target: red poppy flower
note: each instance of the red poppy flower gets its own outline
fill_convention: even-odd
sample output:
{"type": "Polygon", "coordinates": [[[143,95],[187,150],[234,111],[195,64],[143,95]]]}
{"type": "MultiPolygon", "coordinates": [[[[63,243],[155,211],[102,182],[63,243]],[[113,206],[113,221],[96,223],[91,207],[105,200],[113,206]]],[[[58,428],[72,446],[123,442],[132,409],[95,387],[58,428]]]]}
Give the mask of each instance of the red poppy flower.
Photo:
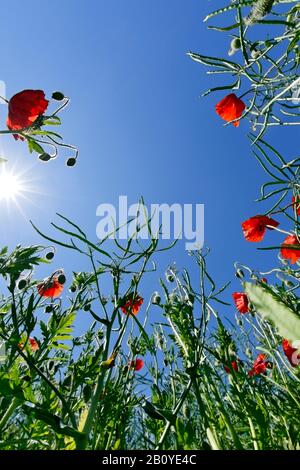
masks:
{"type": "Polygon", "coordinates": [[[263,374],[267,371],[265,370],[272,368],[272,363],[269,363],[271,362],[264,360],[266,359],[266,355],[264,354],[259,354],[255,360],[252,368],[248,373],[248,375],[249,377],[257,375],[263,374]]]}
{"type": "Polygon", "coordinates": [[[136,295],[133,299],[133,296],[131,295],[125,300],[124,305],[121,306],[121,309],[124,314],[132,314],[136,315],[139,311],[140,308],[143,303],[143,298],[138,295],[136,295]]]}
{"type": "Polygon", "coordinates": [[[53,298],[57,297],[62,293],[64,286],[58,282],[57,278],[53,276],[53,278],[45,280],[45,281],[37,286],[38,291],[40,295],[40,296],[44,297],[53,298]]]}
{"type": "Polygon", "coordinates": [[[292,367],[296,367],[300,362],[300,354],[296,355],[295,353],[299,350],[297,348],[293,348],[290,342],[286,339],[285,338],[282,342],[283,351],[289,362],[292,367]]]}
{"type": "Polygon", "coordinates": [[[242,229],[246,240],[252,242],[259,242],[263,239],[265,232],[268,227],[266,226],[276,227],[280,224],[278,222],[266,216],[260,215],[255,216],[248,219],[242,223],[242,229]]]}
{"type": "Polygon", "coordinates": [[[130,362],[130,368],[136,370],[134,371],[138,371],[142,369],[144,365],[144,361],[140,358],[138,358],[130,362]]]}
{"type": "Polygon", "coordinates": [[[234,292],[232,295],[237,309],[241,314],[245,314],[245,313],[249,312],[249,301],[247,295],[244,293],[234,292]]]}
{"type": "MultiPolygon", "coordinates": [[[[38,118],[41,115],[46,111],[49,101],[45,99],[45,93],[41,90],[23,90],[12,97],[8,104],[8,110],[7,127],[11,130],[19,130],[30,127],[38,118]]],[[[15,139],[23,140],[22,136],[14,135],[15,139]]]]}
{"type": "MultiPolygon", "coordinates": [[[[215,108],[218,115],[224,120],[228,122],[236,119],[241,117],[246,106],[243,101],[238,98],[234,93],[228,95],[224,98],[217,104],[215,108]]],[[[235,127],[239,127],[239,120],[232,123],[235,127]]]]}
{"type": "Polygon", "coordinates": [[[224,370],[225,370],[227,374],[231,374],[232,370],[232,369],[236,371],[237,373],[239,369],[238,368],[238,362],[235,360],[231,362],[231,368],[228,366],[224,365],[224,370]]]}
{"type": "Polygon", "coordinates": [[[33,338],[30,337],[28,340],[31,350],[34,352],[38,350],[39,350],[39,345],[37,341],[33,338]]]}
{"type": "Polygon", "coordinates": [[[289,260],[293,265],[300,257],[300,245],[298,240],[296,236],[294,235],[288,235],[281,246],[281,253],[282,257],[289,260]],[[294,245],[297,247],[293,248],[289,248],[285,247],[288,245],[294,245]]]}
{"type": "Polygon", "coordinates": [[[297,214],[299,217],[300,215],[300,199],[299,195],[296,199],[293,195],[292,202],[294,211],[295,209],[297,214]]]}

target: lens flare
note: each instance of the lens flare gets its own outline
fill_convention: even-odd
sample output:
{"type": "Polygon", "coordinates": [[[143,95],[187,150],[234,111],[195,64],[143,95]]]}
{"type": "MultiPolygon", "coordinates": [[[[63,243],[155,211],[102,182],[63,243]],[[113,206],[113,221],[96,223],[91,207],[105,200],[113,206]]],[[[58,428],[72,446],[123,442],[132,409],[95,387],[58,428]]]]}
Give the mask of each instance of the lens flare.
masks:
{"type": "Polygon", "coordinates": [[[3,200],[9,201],[11,200],[15,201],[18,196],[21,195],[24,190],[24,187],[18,175],[12,172],[8,172],[5,170],[0,170],[0,202],[3,200]]]}

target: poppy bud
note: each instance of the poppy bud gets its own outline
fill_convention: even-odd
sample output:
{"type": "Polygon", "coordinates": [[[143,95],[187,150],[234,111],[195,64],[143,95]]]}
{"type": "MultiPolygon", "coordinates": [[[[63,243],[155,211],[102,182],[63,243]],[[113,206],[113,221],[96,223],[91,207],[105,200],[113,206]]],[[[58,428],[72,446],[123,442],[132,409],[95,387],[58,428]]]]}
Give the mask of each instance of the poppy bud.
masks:
{"type": "Polygon", "coordinates": [[[64,274],[60,274],[57,279],[58,283],[62,285],[65,284],[66,280],[66,278],[64,274]]]}
{"type": "Polygon", "coordinates": [[[76,292],[76,288],[73,284],[69,289],[71,293],[75,293],[76,292]]]}
{"type": "Polygon", "coordinates": [[[160,295],[156,292],[155,292],[152,298],[152,303],[155,305],[159,305],[161,301],[161,299],[160,295]]]}
{"type": "Polygon", "coordinates": [[[240,49],[241,47],[241,42],[239,38],[234,38],[231,42],[231,49],[236,50],[240,49]]]}
{"type": "Polygon", "coordinates": [[[252,352],[250,348],[247,348],[245,352],[246,356],[250,358],[252,358],[253,354],[252,356],[252,352]]]}
{"type": "Polygon", "coordinates": [[[90,304],[86,304],[83,309],[85,311],[90,311],[91,309],[91,305],[90,304]]]}
{"type": "Polygon", "coordinates": [[[45,308],[45,313],[50,313],[54,310],[53,309],[52,305],[47,305],[45,308]]]}
{"type": "Polygon", "coordinates": [[[251,53],[251,57],[254,61],[255,60],[259,57],[260,53],[260,51],[254,50],[252,50],[251,53]]]}
{"type": "Polygon", "coordinates": [[[48,370],[50,373],[54,372],[54,368],[55,364],[53,360],[51,360],[48,364],[48,370]]]}
{"type": "Polygon", "coordinates": [[[237,269],[236,272],[236,277],[242,279],[244,278],[244,274],[243,270],[239,269],[237,269]]]}
{"type": "Polygon", "coordinates": [[[57,101],[61,101],[65,98],[64,94],[58,91],[54,92],[52,95],[52,99],[56,100],[57,101]]]}
{"type": "Polygon", "coordinates": [[[21,279],[18,284],[18,289],[20,290],[24,289],[27,285],[27,280],[25,279],[21,279]]]}
{"type": "Polygon", "coordinates": [[[46,255],[46,259],[48,260],[52,260],[54,257],[54,252],[52,251],[48,252],[46,255]]]}
{"type": "Polygon", "coordinates": [[[170,303],[173,304],[177,304],[179,302],[179,298],[177,294],[175,293],[171,293],[169,297],[170,303]]]}
{"type": "Polygon", "coordinates": [[[241,42],[239,38],[234,38],[231,42],[230,46],[230,50],[228,51],[228,55],[230,56],[234,54],[235,52],[241,48],[241,42]]]}
{"type": "Polygon", "coordinates": [[[237,325],[241,327],[243,326],[243,321],[240,319],[237,320],[237,325]]]}
{"type": "Polygon", "coordinates": [[[51,157],[48,153],[44,153],[39,155],[39,159],[43,162],[48,162],[51,158],[51,157]]]}
{"type": "Polygon", "coordinates": [[[166,278],[168,282],[172,283],[173,281],[174,283],[174,276],[171,274],[167,274],[166,278]]]}
{"type": "Polygon", "coordinates": [[[76,159],[73,157],[71,157],[67,159],[66,164],[69,167],[73,167],[76,163],[76,159]]]}

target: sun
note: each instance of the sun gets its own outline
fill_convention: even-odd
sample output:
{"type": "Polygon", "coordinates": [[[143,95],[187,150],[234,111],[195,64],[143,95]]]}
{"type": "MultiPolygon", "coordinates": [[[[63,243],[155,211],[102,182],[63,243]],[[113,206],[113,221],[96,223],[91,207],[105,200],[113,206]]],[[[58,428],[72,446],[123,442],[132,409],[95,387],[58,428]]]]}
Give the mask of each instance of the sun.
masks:
{"type": "Polygon", "coordinates": [[[15,201],[17,197],[23,193],[24,187],[20,178],[17,174],[4,170],[0,170],[0,201],[4,200],[8,201],[12,200],[15,201]]]}

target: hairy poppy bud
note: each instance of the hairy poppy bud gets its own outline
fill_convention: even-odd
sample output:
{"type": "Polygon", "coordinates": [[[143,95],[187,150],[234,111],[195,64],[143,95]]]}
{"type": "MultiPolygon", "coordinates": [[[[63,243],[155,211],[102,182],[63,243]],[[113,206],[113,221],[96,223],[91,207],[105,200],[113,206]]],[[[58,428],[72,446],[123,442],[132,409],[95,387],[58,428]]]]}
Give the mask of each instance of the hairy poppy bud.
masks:
{"type": "Polygon", "coordinates": [[[232,55],[238,50],[241,48],[241,42],[239,38],[234,38],[231,42],[230,47],[230,51],[229,49],[228,55],[232,55]]]}
{"type": "Polygon", "coordinates": [[[237,269],[236,272],[236,277],[242,279],[244,278],[244,274],[243,270],[239,269],[237,269]]]}
{"type": "Polygon", "coordinates": [[[39,160],[41,160],[43,162],[48,162],[51,158],[51,157],[48,153],[44,153],[40,155],[39,156],[39,160]]]}
{"type": "Polygon", "coordinates": [[[62,101],[64,98],[64,94],[58,91],[57,91],[52,94],[52,98],[57,101],[62,101]]]}
{"type": "Polygon", "coordinates": [[[85,311],[90,311],[91,307],[91,305],[90,304],[86,304],[83,309],[85,311]]]}
{"type": "Polygon", "coordinates": [[[50,313],[54,310],[53,309],[52,305],[47,305],[45,308],[45,313],[50,313]]]}
{"type": "Polygon", "coordinates": [[[76,163],[76,159],[73,157],[71,157],[67,159],[66,164],[69,167],[73,167],[76,163]]]}
{"type": "Polygon", "coordinates": [[[71,293],[75,293],[76,292],[76,288],[73,284],[69,289],[71,293]]]}
{"type": "Polygon", "coordinates": [[[18,284],[18,289],[20,290],[24,289],[27,285],[27,280],[25,279],[21,279],[18,284]]]}
{"type": "Polygon", "coordinates": [[[177,304],[179,302],[179,298],[177,294],[175,293],[171,293],[169,297],[170,303],[173,304],[177,304]]]}
{"type": "Polygon", "coordinates": [[[160,296],[156,291],[153,295],[152,299],[152,303],[155,305],[159,305],[161,301],[161,297],[160,296]]]}
{"type": "Polygon", "coordinates": [[[171,274],[167,274],[166,277],[167,281],[171,283],[174,282],[174,276],[171,274]]]}
{"type": "Polygon", "coordinates": [[[52,251],[48,252],[46,255],[46,259],[48,260],[52,260],[54,257],[54,252],[52,251]]]}
{"type": "Polygon", "coordinates": [[[60,274],[57,279],[58,283],[62,285],[65,284],[66,280],[66,278],[64,274],[60,274]]]}
{"type": "Polygon", "coordinates": [[[250,348],[246,348],[246,349],[245,353],[247,357],[252,358],[253,354],[252,356],[252,352],[250,348]]]}

